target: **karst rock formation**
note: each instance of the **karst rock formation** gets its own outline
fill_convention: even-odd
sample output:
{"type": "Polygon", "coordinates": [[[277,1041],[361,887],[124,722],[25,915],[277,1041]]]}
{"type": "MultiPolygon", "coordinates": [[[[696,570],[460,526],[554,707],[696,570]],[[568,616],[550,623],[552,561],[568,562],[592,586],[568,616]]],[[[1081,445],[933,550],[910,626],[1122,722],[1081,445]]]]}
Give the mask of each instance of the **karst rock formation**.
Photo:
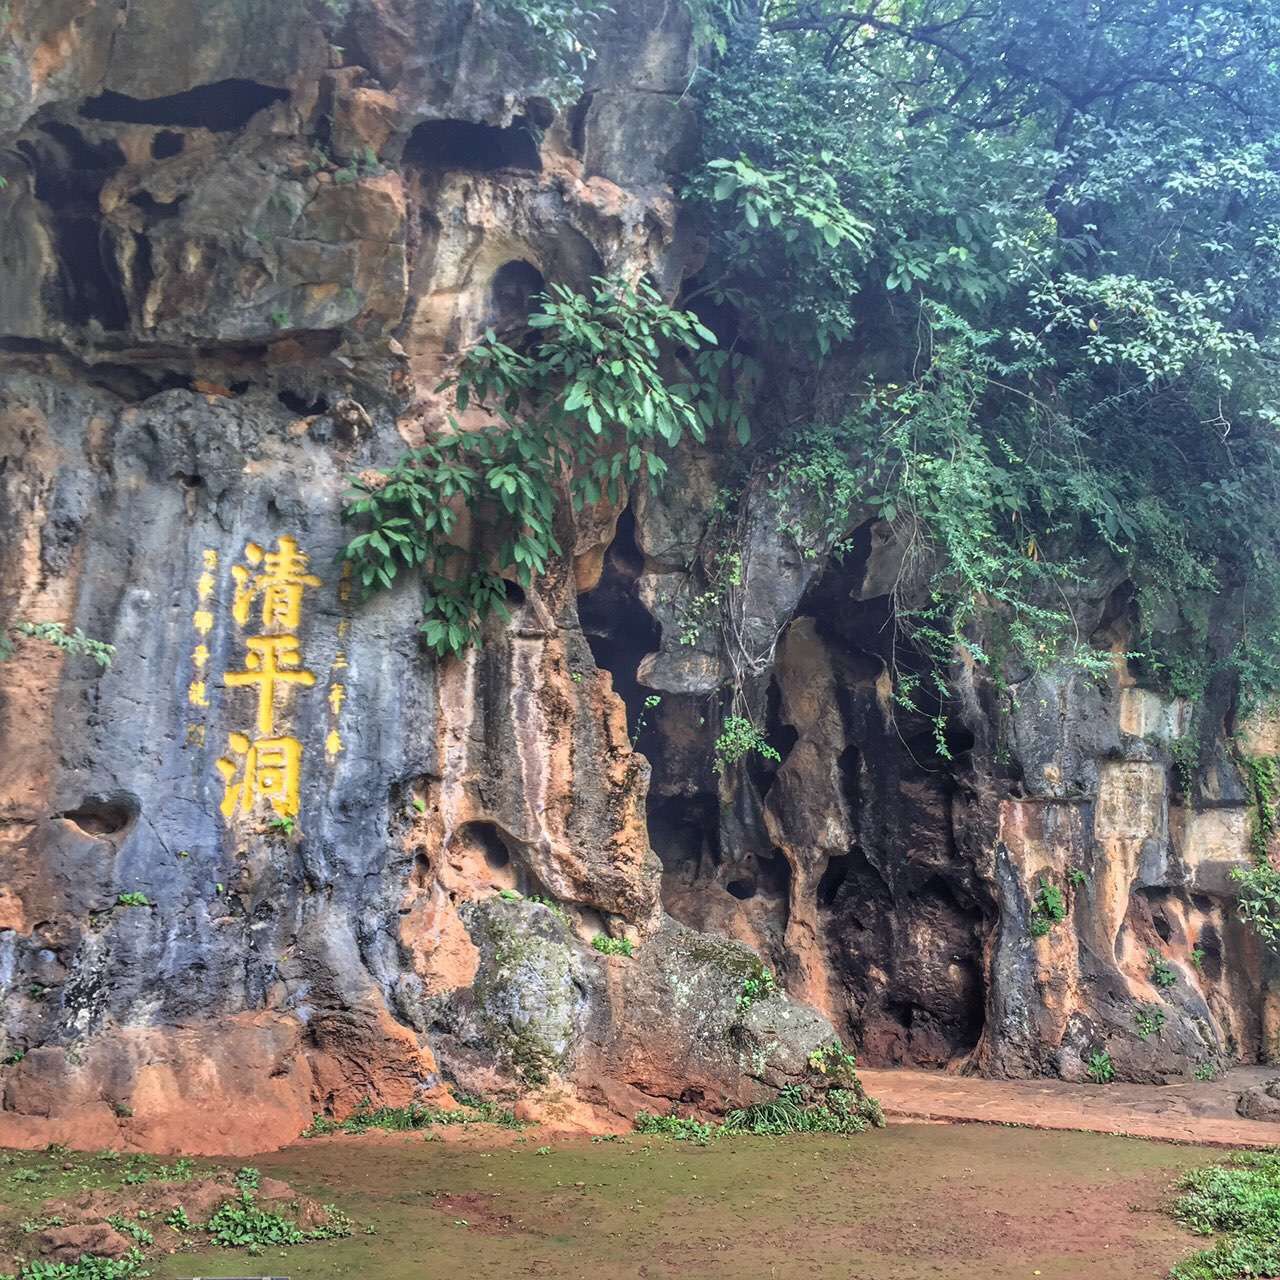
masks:
{"type": "Polygon", "coordinates": [[[678,175],[698,143],[688,86],[699,56],[681,5],[629,0],[605,20],[578,100],[561,102],[507,18],[468,0],[9,0],[0,24],[0,617],[60,620],[116,647],[108,669],[20,634],[0,676],[0,1141],[210,1153],[256,1151],[294,1139],[317,1113],[446,1097],[448,1085],[520,1102],[522,1115],[596,1126],[679,1103],[712,1111],[773,1093],[838,1037],[864,1062],[1082,1079],[1088,1054],[1104,1045],[1127,1080],[1187,1078],[1204,1062],[1259,1061],[1280,1028],[1261,947],[1236,917],[1230,868],[1248,862],[1252,815],[1222,707],[1194,785],[1183,786],[1173,753],[1187,709],[1139,685],[1127,668],[1122,582],[1100,576],[1077,609],[1095,645],[1116,651],[1113,677],[1011,671],[1017,711],[999,718],[988,678],[956,668],[960,707],[948,762],[928,752],[932,730],[897,715],[886,673],[896,541],[871,510],[850,515],[854,552],[832,569],[798,554],[768,488],[748,493],[737,613],[755,695],[781,759],[715,772],[716,696],[726,658],[715,641],[681,644],[678,608],[728,459],[714,444],[681,446],[663,487],[558,516],[564,554],[465,658],[436,661],[421,646],[413,584],[363,599],[341,566],[348,481],[441,431],[450,408],[439,386],[459,352],[489,328],[518,327],[543,286],[646,276],[670,299],[698,264],[700,236],[681,209],[678,175]],[[1027,928],[1041,876],[1072,873],[1065,923],[1040,938],[1027,928]],[[1133,1035],[1134,1008],[1159,1001],[1167,1017],[1158,1037],[1133,1035]],[[744,1003],[742,982],[765,967],[785,993],[744,1003]],[[1180,979],[1168,992],[1151,985],[1153,946],[1180,979]],[[631,958],[592,949],[599,934],[634,942],[631,958]]]}

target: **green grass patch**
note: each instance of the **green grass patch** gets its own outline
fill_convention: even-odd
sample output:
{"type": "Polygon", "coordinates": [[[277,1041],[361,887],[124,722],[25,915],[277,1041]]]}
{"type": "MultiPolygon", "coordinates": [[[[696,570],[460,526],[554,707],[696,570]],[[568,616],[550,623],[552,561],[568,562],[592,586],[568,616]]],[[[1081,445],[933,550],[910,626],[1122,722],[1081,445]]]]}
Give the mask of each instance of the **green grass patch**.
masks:
{"type": "Polygon", "coordinates": [[[461,1106],[457,1110],[446,1110],[414,1102],[403,1107],[373,1106],[369,1099],[363,1099],[351,1115],[339,1122],[318,1113],[302,1136],[313,1137],[336,1133],[359,1134],[375,1129],[402,1132],[436,1127],[476,1124],[493,1124],[503,1128],[517,1130],[525,1127],[508,1108],[467,1093],[455,1092],[455,1098],[461,1106]]]}
{"type": "Polygon", "coordinates": [[[1197,1235],[1219,1237],[1213,1245],[1174,1267],[1170,1280],[1229,1280],[1280,1275],[1280,1150],[1236,1153],[1225,1163],[1191,1171],[1176,1184],[1181,1193],[1172,1210],[1174,1216],[1197,1235]]]}

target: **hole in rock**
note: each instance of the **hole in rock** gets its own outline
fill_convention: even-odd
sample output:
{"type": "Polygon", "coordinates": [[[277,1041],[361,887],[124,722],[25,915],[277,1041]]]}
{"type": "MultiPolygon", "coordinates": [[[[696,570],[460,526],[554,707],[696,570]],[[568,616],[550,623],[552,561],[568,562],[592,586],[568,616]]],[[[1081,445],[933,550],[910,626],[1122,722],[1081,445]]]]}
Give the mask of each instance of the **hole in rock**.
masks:
{"type": "Polygon", "coordinates": [[[650,843],[667,872],[683,868],[714,867],[720,862],[719,831],[719,805],[716,797],[709,794],[657,796],[650,794],[648,808],[648,827],[650,843]]]}
{"type": "Polygon", "coordinates": [[[35,172],[35,197],[45,204],[58,265],[58,308],[69,323],[81,324],[96,320],[105,330],[120,330],[128,325],[129,313],[112,244],[100,222],[99,194],[112,173],[126,162],[122,150],[113,142],[98,144],[85,139],[75,128],[56,122],[48,122],[33,136],[18,143],[18,148],[35,172]]]}
{"type": "Polygon", "coordinates": [[[185,147],[185,138],[180,134],[170,131],[162,130],[155,135],[152,142],[152,157],[157,160],[161,160],[171,158],[181,154],[185,147]]]}
{"type": "Polygon", "coordinates": [[[820,878],[816,893],[818,905],[823,908],[830,908],[835,905],[848,878],[848,857],[834,857],[829,860],[826,868],[820,878]]]}
{"type": "Polygon", "coordinates": [[[458,831],[458,838],[482,855],[485,865],[492,871],[499,871],[509,868],[512,862],[511,850],[496,824],[486,821],[475,821],[466,824],[458,831]]]}
{"type": "Polygon", "coordinates": [[[774,849],[770,856],[757,856],[757,875],[756,879],[757,891],[767,897],[780,898],[789,898],[792,875],[791,864],[780,850],[774,849]]]}
{"type": "Polygon", "coordinates": [[[1168,921],[1163,915],[1155,914],[1152,918],[1153,926],[1157,935],[1163,942],[1167,943],[1171,940],[1172,934],[1172,930],[1168,921]]]}
{"type": "Polygon", "coordinates": [[[512,338],[522,336],[527,328],[527,322],[536,297],[545,290],[545,279],[537,269],[524,260],[513,260],[502,265],[494,275],[490,285],[488,316],[485,327],[491,327],[503,341],[511,343],[512,338]]]}
{"type": "Polygon", "coordinates": [[[1211,924],[1206,924],[1195,944],[1204,953],[1201,962],[1201,969],[1206,979],[1217,982],[1221,979],[1223,970],[1222,961],[1222,943],[1216,927],[1211,924]]]}
{"type": "Polygon", "coordinates": [[[735,879],[728,882],[725,887],[728,893],[739,900],[748,900],[756,896],[756,882],[752,879],[735,879]]]}
{"type": "Polygon", "coordinates": [[[748,752],[743,761],[748,776],[761,799],[765,798],[777,776],[778,771],[799,739],[798,731],[781,720],[781,693],[776,680],[771,680],[768,688],[763,730],[765,742],[778,752],[779,760],[775,761],[756,751],[748,752]]]}
{"type": "Polygon", "coordinates": [[[313,399],[309,399],[304,395],[288,389],[279,392],[277,397],[280,403],[288,410],[301,416],[317,416],[329,411],[329,400],[323,395],[318,395],[313,399]]]}
{"type": "Polygon", "coordinates": [[[657,740],[656,724],[658,707],[645,707],[646,698],[658,696],[638,683],[637,672],[641,660],[659,648],[661,629],[635,595],[635,581],[643,570],[644,560],[635,539],[634,517],[629,508],[620,517],[615,538],[606,554],[604,567],[598,586],[579,597],[578,610],[583,632],[598,667],[611,673],[614,691],[622,698],[627,709],[629,727],[636,740],[636,748],[642,752],[657,740]]]}
{"type": "Polygon", "coordinates": [[[92,836],[109,836],[116,835],[126,830],[137,815],[139,808],[137,801],[131,797],[88,797],[77,808],[65,811],[55,816],[72,823],[84,834],[92,836]]]}
{"type": "Polygon", "coordinates": [[[539,151],[540,134],[535,125],[522,115],[506,128],[457,119],[429,121],[417,126],[411,135],[404,154],[404,163],[433,169],[487,172],[503,169],[517,169],[537,172],[541,170],[539,151]]]}
{"type": "Polygon", "coordinates": [[[522,606],[526,601],[526,593],[524,589],[519,583],[509,580],[504,580],[505,600],[508,607],[512,609],[522,606]]]}
{"type": "Polygon", "coordinates": [[[148,192],[138,192],[130,198],[130,203],[144,212],[150,221],[157,221],[174,218],[179,215],[185,197],[180,197],[171,202],[166,203],[158,200],[148,192]]]}
{"type": "Polygon", "coordinates": [[[241,79],[230,79],[197,87],[181,93],[150,99],[140,99],[109,91],[86,101],[81,108],[81,115],[88,119],[114,122],[201,128],[217,132],[229,132],[242,129],[255,114],[269,106],[288,97],[288,91],[241,79]]]}

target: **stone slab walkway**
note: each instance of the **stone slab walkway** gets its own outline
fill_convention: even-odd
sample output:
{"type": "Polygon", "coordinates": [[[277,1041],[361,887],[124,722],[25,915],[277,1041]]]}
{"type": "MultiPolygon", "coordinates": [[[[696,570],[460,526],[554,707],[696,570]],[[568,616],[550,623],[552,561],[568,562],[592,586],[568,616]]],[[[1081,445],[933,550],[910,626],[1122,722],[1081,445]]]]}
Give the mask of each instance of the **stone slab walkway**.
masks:
{"type": "Polygon", "coordinates": [[[1220,1147],[1266,1147],[1280,1144],[1280,1124],[1243,1119],[1234,1110],[1242,1090],[1280,1075],[1273,1067],[1234,1069],[1219,1080],[1162,1086],[1121,1084],[1098,1086],[1043,1079],[1010,1081],[957,1076],[939,1072],[899,1069],[859,1069],[859,1074],[867,1090],[880,1101],[888,1118],[943,1122],[974,1122],[1118,1134],[1220,1147]]]}

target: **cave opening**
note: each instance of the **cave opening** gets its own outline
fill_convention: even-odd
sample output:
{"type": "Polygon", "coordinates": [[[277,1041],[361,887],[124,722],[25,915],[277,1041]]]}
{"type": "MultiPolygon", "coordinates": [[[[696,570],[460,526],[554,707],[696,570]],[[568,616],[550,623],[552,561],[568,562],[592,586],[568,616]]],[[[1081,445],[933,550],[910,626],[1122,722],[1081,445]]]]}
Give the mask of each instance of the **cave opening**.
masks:
{"type": "Polygon", "coordinates": [[[185,147],[185,139],[182,134],[167,130],[161,130],[154,136],[151,147],[152,157],[157,160],[169,159],[181,154],[185,147]]]}
{"type": "Polygon", "coordinates": [[[114,141],[94,142],[69,125],[50,120],[16,146],[30,165],[34,176],[34,195],[44,206],[58,266],[56,310],[69,323],[81,326],[95,320],[106,331],[120,331],[129,325],[129,309],[112,244],[102,224],[99,200],[107,180],[126,163],[124,153],[114,141]]]}
{"type": "Polygon", "coordinates": [[[77,807],[58,813],[56,817],[71,823],[82,833],[93,837],[116,836],[126,832],[139,813],[140,807],[136,797],[119,795],[96,795],[87,797],[77,807]]]}
{"type": "Polygon", "coordinates": [[[286,409],[302,417],[314,417],[327,413],[330,407],[328,397],[322,393],[318,393],[311,397],[301,392],[289,389],[282,389],[277,394],[278,401],[286,409]]]}
{"type": "Polygon", "coordinates": [[[109,90],[85,101],[80,110],[82,118],[96,121],[208,129],[213,132],[233,132],[244,128],[254,115],[275,103],[289,98],[288,91],[249,80],[229,79],[194,88],[177,94],[141,100],[109,90]]]}
{"type": "Polygon", "coordinates": [[[490,283],[487,313],[484,328],[491,328],[499,339],[508,345],[519,347],[529,331],[528,320],[538,297],[545,292],[546,282],[541,272],[526,260],[518,259],[504,263],[495,273],[490,283]]]}
{"type": "Polygon", "coordinates": [[[405,148],[404,163],[428,169],[491,172],[507,169],[540,172],[542,166],[539,152],[540,130],[528,117],[519,116],[508,126],[502,127],[459,119],[444,119],[424,122],[414,129],[405,148]]]}
{"type": "Polygon", "coordinates": [[[968,764],[974,736],[959,722],[947,722],[942,753],[932,718],[941,706],[929,687],[930,667],[898,628],[891,591],[878,585],[883,572],[874,558],[870,526],[864,525],[854,533],[850,553],[832,564],[807,590],[797,613],[809,617],[831,660],[845,745],[831,764],[853,840],[846,854],[829,858],[816,887],[816,904],[830,967],[850,996],[846,1009],[850,1033],[867,1065],[945,1066],[965,1058],[978,1044],[987,1018],[983,950],[994,914],[970,893],[971,871],[956,843],[952,802],[968,764]],[[893,700],[886,683],[895,670],[917,676],[924,691],[914,711],[893,700]]]}
{"type": "Polygon", "coordinates": [[[596,587],[578,597],[578,612],[581,626],[597,667],[611,674],[614,692],[621,697],[627,710],[627,720],[634,747],[642,753],[658,744],[656,704],[645,705],[662,696],[640,684],[637,671],[642,660],[659,648],[661,635],[659,625],[637,597],[635,585],[644,568],[644,557],[636,541],[634,515],[628,507],[620,516],[615,536],[607,551],[601,576],[596,587]]]}

